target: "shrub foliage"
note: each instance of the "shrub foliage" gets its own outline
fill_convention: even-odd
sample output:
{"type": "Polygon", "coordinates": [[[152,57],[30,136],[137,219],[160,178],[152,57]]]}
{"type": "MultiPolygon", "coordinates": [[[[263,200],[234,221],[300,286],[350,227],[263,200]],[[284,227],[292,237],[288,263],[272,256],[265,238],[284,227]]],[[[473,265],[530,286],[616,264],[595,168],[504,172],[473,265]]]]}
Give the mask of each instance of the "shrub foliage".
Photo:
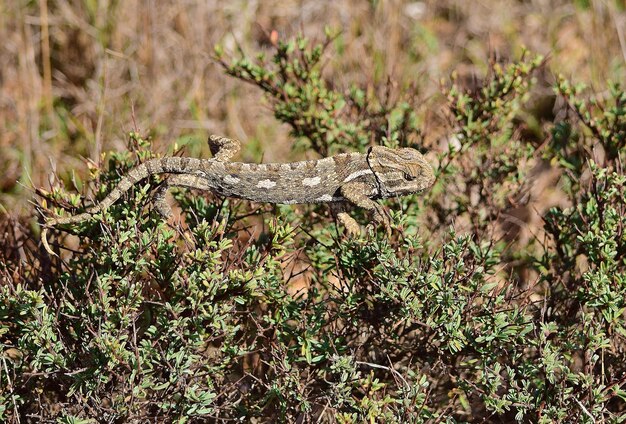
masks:
{"type": "MultiPolygon", "coordinates": [[[[62,258],[47,258],[24,223],[4,221],[2,231],[6,241],[0,260],[0,340],[2,344],[0,420],[8,422],[198,422],[232,419],[261,422],[465,422],[469,421],[572,422],[622,422],[626,406],[626,233],[626,179],[621,165],[626,141],[626,93],[616,84],[602,101],[585,98],[586,90],[560,78],[554,90],[562,106],[556,121],[540,124],[545,140],[529,135],[530,120],[527,105],[543,60],[526,55],[513,64],[492,63],[487,77],[470,90],[455,79],[443,86],[452,133],[441,146],[428,146],[439,180],[429,193],[387,201],[396,229],[391,237],[371,226],[361,238],[346,239],[324,206],[272,206],[219,198],[209,193],[179,191],[180,219],[163,223],[149,201],[158,178],[138,184],[127,196],[96,219],[51,233],[62,258]],[[545,169],[557,173],[562,202],[544,213],[541,234],[525,234],[523,219],[513,219],[514,212],[532,209],[533,184],[545,169]],[[18,250],[26,250],[31,261],[25,264],[18,250]]],[[[277,45],[272,56],[229,55],[216,48],[216,58],[228,74],[262,89],[277,119],[289,125],[298,149],[310,148],[321,155],[364,148],[374,142],[394,147],[422,141],[414,92],[394,97],[366,87],[337,88],[322,77],[321,60],[333,37],[317,45],[302,38],[277,45]]],[[[128,151],[109,154],[107,167],[91,169],[92,198],[101,199],[115,186],[123,172],[152,156],[149,140],[131,132],[128,151]]],[[[85,197],[57,188],[45,196],[54,214],[73,213],[86,208],[85,197]]],[[[353,211],[363,224],[367,219],[360,210],[353,211]]]]}

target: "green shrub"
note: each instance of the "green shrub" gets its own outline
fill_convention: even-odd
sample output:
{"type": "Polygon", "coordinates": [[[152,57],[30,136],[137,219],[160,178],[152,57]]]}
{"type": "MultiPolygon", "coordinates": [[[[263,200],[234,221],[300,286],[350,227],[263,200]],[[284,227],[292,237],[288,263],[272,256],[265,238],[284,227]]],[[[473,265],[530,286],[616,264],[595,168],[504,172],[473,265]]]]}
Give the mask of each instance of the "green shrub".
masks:
{"type": "MultiPolygon", "coordinates": [[[[624,422],[626,273],[625,178],[621,165],[626,124],[623,90],[615,85],[607,106],[582,99],[583,94],[561,79],[556,91],[572,113],[557,123],[545,122],[546,143],[522,137],[529,123],[525,110],[541,58],[522,58],[517,64],[492,64],[489,76],[472,91],[455,80],[444,89],[454,134],[437,154],[437,185],[427,194],[388,201],[396,230],[391,237],[371,227],[362,238],[344,239],[323,206],[272,206],[219,198],[209,193],[178,191],[175,196],[184,222],[163,223],[149,201],[157,180],[145,181],[96,219],[65,229],[79,236],[60,258],[46,257],[20,223],[6,221],[2,230],[8,243],[28,252],[29,263],[15,248],[3,248],[0,269],[0,338],[2,345],[0,419],[9,422],[199,422],[232,419],[262,422],[463,422],[470,421],[571,422],[624,422]],[[545,214],[543,236],[522,238],[506,218],[513,208],[530,207],[529,191],[541,166],[560,173],[566,207],[554,207],[545,214]],[[594,148],[606,152],[602,165],[589,160],[594,148]]],[[[278,45],[272,59],[216,56],[229,74],[264,90],[277,118],[291,126],[295,141],[322,154],[365,148],[371,141],[397,147],[421,139],[410,94],[395,103],[359,86],[340,92],[321,77],[320,62],[330,39],[318,46],[301,39],[278,45]]],[[[110,154],[107,168],[93,170],[90,186],[99,200],[115,186],[123,172],[152,156],[149,141],[131,132],[128,152],[110,154]]],[[[80,197],[58,189],[46,197],[54,213],[76,212],[86,207],[80,197]]],[[[70,244],[65,232],[52,232],[58,246],[70,244]]],[[[354,213],[365,223],[361,210],[354,213]]]]}

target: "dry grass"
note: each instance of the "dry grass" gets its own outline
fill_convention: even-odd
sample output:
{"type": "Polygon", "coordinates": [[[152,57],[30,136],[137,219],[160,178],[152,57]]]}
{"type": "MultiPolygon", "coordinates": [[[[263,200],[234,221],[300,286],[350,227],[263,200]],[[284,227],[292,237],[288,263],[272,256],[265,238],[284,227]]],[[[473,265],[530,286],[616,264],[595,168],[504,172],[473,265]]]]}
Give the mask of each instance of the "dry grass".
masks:
{"type": "Polygon", "coordinates": [[[392,76],[401,91],[413,85],[424,100],[423,120],[427,143],[435,150],[440,136],[451,132],[440,113],[439,81],[457,71],[469,82],[484,75],[489,56],[504,60],[519,56],[523,46],[549,56],[551,70],[601,88],[607,79],[624,80],[626,15],[614,2],[596,0],[591,2],[487,0],[475,3],[458,0],[413,2],[337,0],[332,2],[306,1],[158,2],[142,0],[118,1],[57,0],[36,2],[20,0],[0,4],[0,142],[0,206],[16,215],[31,215],[32,187],[48,187],[55,170],[67,184],[86,171],[82,157],[98,162],[103,151],[125,148],[125,133],[135,127],[153,134],[159,151],[171,151],[175,143],[188,142],[187,155],[206,155],[205,140],[209,133],[223,134],[246,141],[245,159],[281,160],[291,156],[286,128],[275,121],[257,91],[225,76],[210,58],[215,43],[222,42],[228,51],[257,51],[269,47],[268,33],[275,29],[283,39],[302,31],[309,37],[321,38],[325,24],[342,30],[325,70],[337,86],[378,83],[392,76]]]}

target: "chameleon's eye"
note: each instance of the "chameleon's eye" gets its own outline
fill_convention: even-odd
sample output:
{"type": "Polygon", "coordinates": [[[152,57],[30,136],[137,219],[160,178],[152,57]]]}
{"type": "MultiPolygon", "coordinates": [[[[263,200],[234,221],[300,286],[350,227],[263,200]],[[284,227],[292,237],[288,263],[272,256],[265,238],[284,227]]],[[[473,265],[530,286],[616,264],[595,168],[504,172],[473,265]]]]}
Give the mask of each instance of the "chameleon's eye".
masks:
{"type": "Polygon", "coordinates": [[[416,177],[410,174],[405,172],[403,175],[404,179],[408,181],[412,181],[416,179],[416,177]]]}

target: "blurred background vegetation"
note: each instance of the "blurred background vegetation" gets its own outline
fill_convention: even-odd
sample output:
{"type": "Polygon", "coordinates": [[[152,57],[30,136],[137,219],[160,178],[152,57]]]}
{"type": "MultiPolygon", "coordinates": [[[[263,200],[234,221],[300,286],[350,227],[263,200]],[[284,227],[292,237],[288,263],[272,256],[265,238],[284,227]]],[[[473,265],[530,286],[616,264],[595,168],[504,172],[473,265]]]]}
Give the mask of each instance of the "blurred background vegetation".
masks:
{"type": "MultiPolygon", "coordinates": [[[[626,13],[622,1],[593,1],[256,1],[204,2],[17,0],[0,4],[0,421],[75,423],[110,422],[199,422],[229,420],[265,422],[623,422],[626,409],[626,179],[622,168],[626,138],[626,13]],[[411,145],[424,151],[438,178],[428,193],[386,201],[395,223],[392,237],[371,227],[357,240],[342,237],[325,205],[276,206],[221,199],[209,193],[176,191],[177,217],[165,223],[151,208],[150,185],[139,185],[97,219],[50,233],[60,257],[47,256],[39,243],[40,216],[74,213],[110,192],[124,172],[149,157],[174,154],[209,158],[206,140],[210,133],[242,140],[241,161],[287,161],[364,148],[367,144],[411,145]]],[[[356,209],[357,221],[367,223],[367,215],[356,209]]]]}

